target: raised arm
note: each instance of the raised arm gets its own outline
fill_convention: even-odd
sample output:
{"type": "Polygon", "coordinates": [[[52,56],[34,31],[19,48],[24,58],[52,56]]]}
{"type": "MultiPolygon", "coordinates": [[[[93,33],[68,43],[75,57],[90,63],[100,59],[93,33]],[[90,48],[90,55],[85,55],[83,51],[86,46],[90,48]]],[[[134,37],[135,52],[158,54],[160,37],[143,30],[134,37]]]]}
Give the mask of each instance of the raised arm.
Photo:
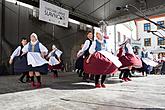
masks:
{"type": "Polygon", "coordinates": [[[88,40],[86,40],[81,50],[78,52],[77,56],[81,56],[88,48],[90,44],[90,41],[88,40]]]}
{"type": "Polygon", "coordinates": [[[12,64],[13,60],[15,57],[20,55],[21,47],[22,46],[18,46],[14,51],[10,57],[9,64],[12,64]]]}

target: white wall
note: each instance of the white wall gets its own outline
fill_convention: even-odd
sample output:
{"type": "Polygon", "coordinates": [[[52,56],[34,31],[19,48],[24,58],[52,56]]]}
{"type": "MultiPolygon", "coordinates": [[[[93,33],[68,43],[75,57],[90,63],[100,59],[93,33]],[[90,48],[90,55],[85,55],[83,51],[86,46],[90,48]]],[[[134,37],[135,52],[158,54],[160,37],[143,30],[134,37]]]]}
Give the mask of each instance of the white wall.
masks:
{"type": "Polygon", "coordinates": [[[130,22],[123,23],[121,24],[117,24],[116,27],[116,31],[115,29],[115,25],[109,26],[107,28],[107,35],[110,37],[109,42],[110,45],[114,53],[116,51],[115,48],[115,42],[116,44],[116,48],[118,51],[119,45],[118,47],[119,43],[120,43],[124,41],[124,35],[129,38],[133,37],[131,38],[135,39],[137,38],[137,34],[135,22],[134,21],[130,21],[130,22]],[[120,40],[122,41],[118,42],[118,32],[120,32],[120,40]],[[132,31],[131,33],[130,26],[131,24],[132,31]],[[116,42],[115,40],[116,38],[116,42]]]}

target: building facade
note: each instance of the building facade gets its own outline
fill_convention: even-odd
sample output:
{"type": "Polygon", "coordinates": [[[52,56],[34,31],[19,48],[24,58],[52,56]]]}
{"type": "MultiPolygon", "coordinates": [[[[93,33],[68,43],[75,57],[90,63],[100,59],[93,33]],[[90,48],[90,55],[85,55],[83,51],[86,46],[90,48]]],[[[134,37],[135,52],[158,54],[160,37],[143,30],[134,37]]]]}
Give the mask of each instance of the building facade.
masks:
{"type": "MultiPolygon", "coordinates": [[[[141,46],[146,48],[149,49],[154,48],[158,46],[165,46],[165,40],[162,39],[157,36],[152,34],[150,31],[158,31],[157,34],[161,36],[160,33],[164,36],[165,36],[165,33],[160,27],[153,24],[145,20],[136,20],[137,28],[137,35],[139,39],[140,37],[141,41],[141,46]]],[[[151,17],[151,20],[159,24],[164,25],[165,23],[165,15],[163,15],[159,16],[151,17]]]]}
{"type": "MultiPolygon", "coordinates": [[[[163,37],[165,37],[165,32],[161,27],[157,26],[154,24],[147,21],[143,19],[137,19],[139,20],[135,20],[137,27],[137,36],[140,40],[141,44],[141,48],[143,47],[147,49],[148,50],[158,49],[158,47],[160,47],[165,46],[165,40],[163,38],[157,37],[160,36],[163,37]],[[151,31],[155,31],[153,32],[156,33],[158,36],[154,35],[151,31]]],[[[165,25],[165,14],[161,14],[163,15],[153,16],[149,17],[151,20],[161,25],[165,25]]],[[[165,54],[162,52],[161,52],[161,53],[165,54]]]]}

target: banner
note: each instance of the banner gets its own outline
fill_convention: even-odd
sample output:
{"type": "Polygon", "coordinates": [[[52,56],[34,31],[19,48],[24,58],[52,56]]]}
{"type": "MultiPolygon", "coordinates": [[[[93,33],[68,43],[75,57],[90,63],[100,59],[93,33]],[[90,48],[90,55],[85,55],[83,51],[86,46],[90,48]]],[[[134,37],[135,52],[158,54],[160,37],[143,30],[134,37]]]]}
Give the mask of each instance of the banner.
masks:
{"type": "Polygon", "coordinates": [[[39,20],[40,20],[51,23],[62,26],[67,27],[68,27],[69,11],[57,6],[47,2],[43,0],[40,0],[39,15],[39,20]]]}

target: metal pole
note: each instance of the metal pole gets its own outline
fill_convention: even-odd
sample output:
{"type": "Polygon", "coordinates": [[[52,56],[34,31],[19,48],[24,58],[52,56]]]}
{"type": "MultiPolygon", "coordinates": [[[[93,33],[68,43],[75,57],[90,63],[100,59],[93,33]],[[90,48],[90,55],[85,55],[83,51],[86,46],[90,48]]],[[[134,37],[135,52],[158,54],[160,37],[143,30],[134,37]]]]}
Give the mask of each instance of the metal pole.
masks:
{"type": "Polygon", "coordinates": [[[17,39],[18,37],[17,41],[18,39],[18,44],[19,42],[20,33],[19,35],[20,28],[20,3],[18,3],[18,34],[17,39]]]}
{"type": "Polygon", "coordinates": [[[117,47],[115,46],[117,46],[116,41],[116,23],[114,26],[114,41],[115,53],[117,51],[117,47]]]}
{"type": "Polygon", "coordinates": [[[1,4],[2,9],[1,18],[1,46],[0,44],[1,48],[0,46],[1,54],[0,52],[1,56],[0,62],[2,65],[3,61],[3,55],[2,51],[3,53],[2,49],[3,51],[2,46],[2,40],[5,36],[5,0],[2,0],[2,6],[1,4]]]}

